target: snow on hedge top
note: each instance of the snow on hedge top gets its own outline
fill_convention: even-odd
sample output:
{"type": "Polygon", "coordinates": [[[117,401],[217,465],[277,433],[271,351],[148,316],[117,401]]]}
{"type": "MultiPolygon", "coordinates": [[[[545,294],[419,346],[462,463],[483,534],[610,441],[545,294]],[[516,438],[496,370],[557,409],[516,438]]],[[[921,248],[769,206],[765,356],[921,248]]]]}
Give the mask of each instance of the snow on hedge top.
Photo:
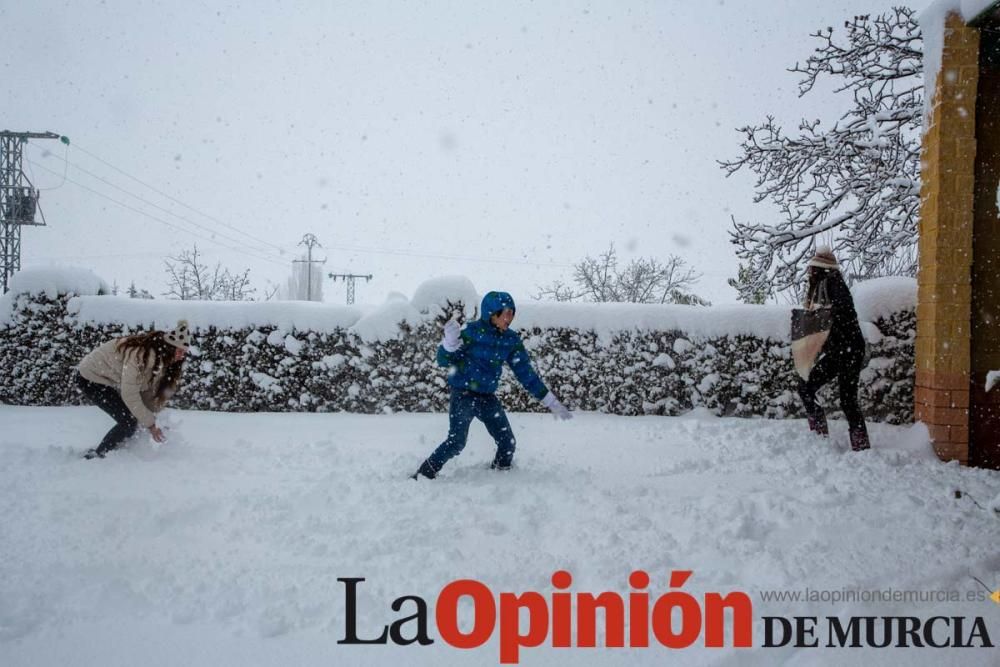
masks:
{"type": "Polygon", "coordinates": [[[111,292],[106,283],[90,270],[70,267],[64,268],[37,268],[20,270],[12,276],[9,282],[9,292],[0,296],[0,326],[9,324],[15,298],[22,294],[37,295],[45,294],[49,299],[54,299],[61,294],[94,295],[111,292]]]}
{"type": "Polygon", "coordinates": [[[480,299],[474,286],[470,279],[464,276],[444,276],[428,280],[421,284],[414,293],[412,300],[412,305],[418,312],[435,316],[439,315],[446,308],[449,301],[453,303],[461,301],[464,307],[465,320],[472,319],[479,304],[480,299]]]}
{"type": "Polygon", "coordinates": [[[924,45],[924,119],[923,130],[925,134],[931,125],[929,121],[935,94],[937,80],[941,64],[942,52],[944,44],[944,32],[947,16],[951,13],[956,13],[967,23],[973,20],[996,4],[998,0],[936,0],[918,18],[924,45]]]}
{"type": "MultiPolygon", "coordinates": [[[[416,325],[440,315],[439,307],[462,299],[469,312],[479,303],[477,293],[469,278],[453,276],[431,280],[419,286],[411,300],[398,293],[390,294],[385,303],[376,307],[344,306],[298,301],[266,302],[241,302],[150,300],[110,296],[80,296],[70,299],[67,310],[80,321],[101,324],[118,323],[130,328],[153,327],[162,330],[172,328],[179,319],[187,319],[193,330],[274,327],[284,332],[307,331],[322,333],[345,328],[366,341],[380,341],[400,336],[399,322],[416,325]]],[[[620,331],[680,331],[686,338],[699,339],[735,335],[749,335],[776,341],[788,341],[790,326],[790,307],[786,305],[733,305],[712,307],[616,303],[574,303],[542,302],[519,299],[514,329],[565,328],[596,332],[603,340],[620,331]]],[[[916,307],[916,281],[909,278],[882,278],[855,285],[853,292],[860,320],[873,321],[900,311],[916,307]]],[[[88,288],[87,283],[38,282],[37,291],[64,286],[75,292],[88,288]]],[[[91,293],[98,292],[105,283],[89,272],[91,293]]],[[[8,303],[0,318],[8,315],[12,306],[8,303]]]]}
{"type": "Polygon", "coordinates": [[[402,334],[398,326],[403,321],[413,325],[418,325],[424,318],[404,295],[397,293],[391,293],[384,304],[370,311],[351,327],[351,331],[359,336],[362,340],[370,342],[383,341],[398,337],[402,334]]]}
{"type": "Polygon", "coordinates": [[[917,299],[917,282],[914,278],[900,277],[884,277],[858,283],[851,289],[858,315],[860,320],[873,322],[881,318],[887,317],[899,311],[916,309],[917,299]]]}
{"type": "Polygon", "coordinates": [[[788,339],[790,327],[790,307],[775,305],[739,305],[704,307],[698,306],[620,303],[548,303],[531,302],[518,304],[517,312],[512,326],[517,329],[566,327],[581,330],[592,330],[603,338],[618,332],[631,330],[650,331],[680,331],[692,338],[709,338],[730,335],[749,335],[780,341],[788,339]]]}
{"type": "MultiPolygon", "coordinates": [[[[690,338],[709,338],[730,335],[748,335],[779,341],[789,341],[791,307],[782,305],[736,305],[707,307],[680,305],[549,303],[532,302],[519,306],[513,327],[525,329],[537,326],[541,328],[567,327],[594,331],[602,336],[625,330],[681,331],[690,338]]],[[[891,277],[860,282],[851,290],[861,322],[872,322],[900,311],[915,309],[917,285],[915,278],[891,277]]]]}
{"type": "Polygon", "coordinates": [[[89,269],[67,267],[65,268],[42,268],[26,269],[19,271],[12,276],[9,283],[9,293],[13,295],[26,294],[36,295],[44,293],[49,299],[54,299],[61,294],[89,295],[106,294],[111,291],[106,283],[89,269]]]}
{"type": "Polygon", "coordinates": [[[284,331],[294,330],[324,332],[352,326],[362,318],[363,308],[353,306],[338,306],[306,301],[270,301],[266,302],[153,300],[106,296],[86,296],[71,299],[68,304],[69,313],[76,315],[80,322],[102,323],[119,323],[131,328],[150,326],[162,330],[172,328],[179,319],[187,319],[192,330],[203,331],[211,327],[222,329],[273,326],[284,331]]]}

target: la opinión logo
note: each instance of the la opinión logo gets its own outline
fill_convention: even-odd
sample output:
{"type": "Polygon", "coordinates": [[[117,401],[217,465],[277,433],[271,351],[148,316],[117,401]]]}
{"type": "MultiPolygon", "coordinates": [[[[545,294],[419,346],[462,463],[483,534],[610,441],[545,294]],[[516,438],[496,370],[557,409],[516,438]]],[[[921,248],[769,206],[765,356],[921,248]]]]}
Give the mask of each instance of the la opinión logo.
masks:
{"type": "MultiPolygon", "coordinates": [[[[742,591],[704,593],[700,598],[682,590],[693,574],[691,570],[672,570],[669,575],[667,590],[658,594],[649,591],[650,577],[644,570],[633,571],[628,578],[630,589],[626,594],[608,591],[598,593],[569,591],[574,580],[569,572],[561,569],[551,575],[552,592],[494,592],[487,584],[471,579],[459,579],[443,586],[431,609],[427,601],[416,595],[402,595],[391,602],[390,609],[399,616],[381,627],[358,629],[358,591],[365,577],[337,578],[345,587],[346,622],[344,636],[337,644],[356,645],[428,645],[436,643],[429,630],[432,617],[440,640],[456,649],[477,649],[498,635],[500,664],[518,664],[523,649],[546,645],[556,648],[597,648],[598,610],[603,612],[604,647],[646,649],[655,643],[669,650],[685,649],[699,642],[706,648],[752,648],[754,618],[752,598],[742,591]],[[460,624],[459,607],[463,599],[472,603],[472,623],[460,624]]],[[[760,648],[794,647],[799,648],[886,648],[901,647],[956,648],[994,647],[984,617],[853,616],[848,618],[805,616],[763,616],[764,640],[760,648]]]]}
{"type": "MultiPolygon", "coordinates": [[[[434,604],[434,619],[440,639],[454,648],[473,649],[483,645],[499,632],[499,657],[501,665],[519,663],[521,649],[548,644],[555,648],[593,648],[597,646],[597,610],[603,610],[605,622],[605,646],[611,648],[648,648],[653,640],[667,649],[684,649],[702,639],[705,647],[720,648],[727,646],[742,648],[752,647],[753,608],[750,596],[743,592],[705,593],[702,599],[680,590],[694,573],[689,570],[674,570],[669,575],[669,591],[656,596],[646,590],[650,583],[650,576],[643,570],[633,571],[628,579],[631,590],[625,595],[614,592],[569,592],[573,577],[566,570],[559,570],[550,577],[554,591],[548,595],[536,592],[494,592],[484,583],[470,579],[455,580],[442,588],[434,604]],[[459,603],[465,597],[474,605],[472,629],[464,630],[459,625],[459,603]],[[731,611],[729,633],[726,629],[726,610],[731,611]]],[[[389,607],[398,615],[408,606],[412,611],[362,638],[358,627],[357,592],[365,578],[338,578],[345,586],[346,623],[344,637],[337,644],[364,645],[393,643],[399,645],[427,645],[435,643],[428,631],[430,614],[427,602],[419,596],[407,595],[394,599],[389,607]]]]}

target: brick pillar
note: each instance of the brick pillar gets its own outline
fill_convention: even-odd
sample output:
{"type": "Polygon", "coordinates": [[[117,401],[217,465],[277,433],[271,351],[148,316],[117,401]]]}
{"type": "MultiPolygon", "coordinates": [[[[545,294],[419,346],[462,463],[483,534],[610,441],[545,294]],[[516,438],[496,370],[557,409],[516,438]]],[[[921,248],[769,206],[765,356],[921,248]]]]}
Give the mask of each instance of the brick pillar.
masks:
{"type": "Polygon", "coordinates": [[[979,31],[967,26],[958,14],[952,12],[946,20],[941,66],[933,93],[933,104],[922,146],[922,174],[919,246],[915,402],[915,419],[924,422],[929,428],[936,452],[942,460],[959,460],[963,465],[968,463],[971,338],[971,285],[974,177],[976,144],[975,122],[979,53],[979,31]]]}

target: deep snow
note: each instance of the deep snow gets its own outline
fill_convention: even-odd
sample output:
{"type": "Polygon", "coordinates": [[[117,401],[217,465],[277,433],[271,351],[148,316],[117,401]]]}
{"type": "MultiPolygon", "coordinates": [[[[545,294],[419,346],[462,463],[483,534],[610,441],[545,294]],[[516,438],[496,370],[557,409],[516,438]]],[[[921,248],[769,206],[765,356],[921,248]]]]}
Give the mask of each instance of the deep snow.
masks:
{"type": "MultiPolygon", "coordinates": [[[[1000,488],[998,473],[940,463],[931,454],[924,427],[871,426],[874,451],[847,453],[845,424],[832,421],[832,439],[812,438],[801,420],[716,419],[698,411],[685,417],[619,417],[584,413],[563,424],[545,415],[511,414],[520,447],[513,473],[489,472],[493,448],[481,424],[473,425],[469,446],[433,483],[405,479],[446,432],[446,415],[236,414],[167,411],[168,443],[159,447],[143,436],[102,462],[77,458],[111,424],[96,408],[31,408],[0,406],[0,508],[0,665],[191,665],[498,664],[497,640],[469,652],[443,645],[401,648],[337,646],[344,630],[344,590],[337,577],[366,577],[360,604],[362,634],[399,617],[388,606],[399,595],[418,594],[432,604],[443,584],[472,577],[499,591],[551,593],[550,574],[564,567],[574,575],[573,591],[628,593],[628,572],[641,567],[652,575],[651,592],[665,593],[670,569],[694,569],[687,592],[746,590],[753,598],[755,619],[764,615],[957,614],[985,616],[995,642],[1000,639],[1000,606],[989,602],[902,604],[763,603],[759,591],[780,588],[977,590],[974,575],[995,588],[1000,581],[1000,518],[985,506],[1000,488]]],[[[798,649],[708,650],[699,643],[672,656],[666,649],[523,649],[521,664],[836,664],[996,665],[996,649],[798,649]]]]}

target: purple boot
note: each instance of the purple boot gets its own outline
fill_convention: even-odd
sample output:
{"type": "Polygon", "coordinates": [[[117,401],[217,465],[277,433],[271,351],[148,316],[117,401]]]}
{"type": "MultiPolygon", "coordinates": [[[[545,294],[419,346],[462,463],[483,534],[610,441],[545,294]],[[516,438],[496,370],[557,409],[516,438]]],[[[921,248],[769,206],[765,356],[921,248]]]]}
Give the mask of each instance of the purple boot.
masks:
{"type": "Polygon", "coordinates": [[[870,443],[868,434],[865,428],[860,430],[852,431],[849,432],[851,445],[853,451],[862,451],[870,449],[870,443]]]}
{"type": "Polygon", "coordinates": [[[809,416],[807,417],[810,430],[820,436],[828,436],[829,434],[827,421],[825,415],[821,413],[819,416],[809,416]]]}

